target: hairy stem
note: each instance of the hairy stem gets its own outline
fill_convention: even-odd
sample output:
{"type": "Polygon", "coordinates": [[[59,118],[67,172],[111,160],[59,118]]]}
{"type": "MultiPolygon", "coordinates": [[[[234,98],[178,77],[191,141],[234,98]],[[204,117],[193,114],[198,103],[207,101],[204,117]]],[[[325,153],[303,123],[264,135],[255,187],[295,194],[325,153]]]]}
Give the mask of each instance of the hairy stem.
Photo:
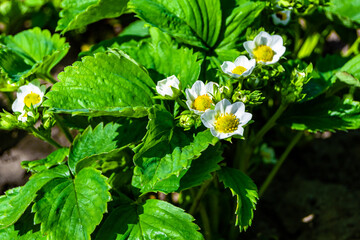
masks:
{"type": "Polygon", "coordinates": [[[277,110],[264,126],[263,126],[250,143],[252,146],[256,146],[258,144],[262,141],[263,137],[276,123],[276,121],[286,109],[288,105],[286,104],[281,104],[277,110]]]}
{"type": "Polygon", "coordinates": [[[42,140],[47,142],[57,148],[62,148],[62,146],[50,137],[46,136],[42,134],[33,126],[32,127],[31,125],[30,130],[34,136],[35,136],[41,139],[42,140]]]}
{"type": "Polygon", "coordinates": [[[260,188],[259,193],[259,197],[261,197],[272,181],[273,179],[276,175],[286,158],[293,148],[298,142],[300,140],[303,133],[304,132],[298,132],[289,144],[274,167],[270,173],[267,177],[263,184],[260,188]]]}
{"type": "Polygon", "coordinates": [[[243,157],[241,160],[241,163],[239,168],[242,172],[246,173],[247,169],[248,169],[251,157],[255,148],[262,140],[264,136],[271,128],[275,126],[277,120],[286,109],[288,105],[286,104],[281,104],[277,110],[268,121],[252,139],[252,140],[248,141],[244,147],[241,149],[243,150],[241,153],[243,157]]]}
{"type": "Polygon", "coordinates": [[[59,128],[65,135],[69,142],[72,143],[73,141],[73,137],[70,132],[68,128],[69,127],[66,127],[64,123],[62,118],[59,115],[55,114],[54,113],[54,117],[59,128]]]}
{"type": "Polygon", "coordinates": [[[212,181],[213,178],[204,182],[196,195],[192,205],[190,208],[189,212],[192,216],[193,215],[197,212],[198,208],[198,207],[203,196],[206,192],[209,186],[212,181]]]}
{"type": "Polygon", "coordinates": [[[178,104],[182,107],[186,109],[188,109],[187,105],[181,100],[178,98],[175,99],[178,104]]]}
{"type": "Polygon", "coordinates": [[[207,240],[211,240],[211,235],[212,237],[211,231],[211,227],[208,215],[205,207],[203,203],[202,202],[199,206],[199,209],[201,218],[203,225],[203,230],[205,237],[207,240]]]}

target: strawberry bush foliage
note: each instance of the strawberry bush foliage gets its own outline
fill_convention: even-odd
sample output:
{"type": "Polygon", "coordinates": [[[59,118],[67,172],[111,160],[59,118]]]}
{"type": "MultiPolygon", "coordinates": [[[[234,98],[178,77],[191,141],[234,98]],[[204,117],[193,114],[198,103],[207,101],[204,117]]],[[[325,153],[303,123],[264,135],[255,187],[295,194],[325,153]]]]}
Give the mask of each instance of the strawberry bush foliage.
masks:
{"type": "Polygon", "coordinates": [[[267,1],[233,0],[175,0],[171,1],[151,0],[74,0],[52,1],[53,5],[61,8],[55,34],[37,27],[12,34],[11,28],[27,14],[33,14],[51,1],[27,1],[1,1],[2,22],[6,25],[5,34],[0,39],[0,89],[10,97],[13,112],[2,111],[0,121],[2,129],[22,129],[55,146],[57,150],[42,160],[21,162],[22,167],[32,173],[29,181],[23,186],[7,190],[0,198],[0,239],[115,239],[235,239],[239,232],[247,230],[252,223],[257,202],[296,143],[302,139],[302,133],[356,129],[360,127],[360,107],[357,97],[360,75],[359,39],[355,30],[360,24],[359,16],[355,10],[360,7],[360,1],[292,0],[267,1]],[[67,67],[54,79],[50,72],[65,56],[71,46],[67,42],[65,33],[84,28],[88,25],[105,18],[114,18],[130,13],[139,18],[114,38],[100,42],[78,55],[78,61],[67,67]],[[353,44],[345,51],[326,55],[324,38],[336,30],[343,41],[353,44]],[[259,189],[249,176],[265,164],[276,164],[259,189]],[[63,147],[51,137],[51,129],[57,125],[70,141],[70,147],[63,147]],[[277,160],[272,141],[282,141],[286,149],[277,160]],[[158,199],[159,193],[164,194],[166,201],[158,199]],[[11,92],[16,92],[16,99],[11,98],[11,92]],[[231,223],[238,227],[235,233],[231,223]]]}

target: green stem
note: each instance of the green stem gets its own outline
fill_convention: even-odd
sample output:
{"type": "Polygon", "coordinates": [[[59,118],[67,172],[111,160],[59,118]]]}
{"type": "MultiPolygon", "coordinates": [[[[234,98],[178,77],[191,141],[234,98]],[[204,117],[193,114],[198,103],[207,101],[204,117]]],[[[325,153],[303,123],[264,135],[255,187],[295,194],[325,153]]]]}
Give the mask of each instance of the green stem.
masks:
{"type": "Polygon", "coordinates": [[[192,205],[190,208],[189,213],[194,216],[198,209],[198,207],[203,196],[206,192],[209,186],[212,181],[213,178],[204,182],[196,195],[192,205]]]}
{"type": "Polygon", "coordinates": [[[52,77],[53,76],[49,73],[45,74],[39,74],[38,77],[43,78],[41,79],[48,80],[50,82],[54,84],[58,82],[52,77]]]}
{"type": "Polygon", "coordinates": [[[181,106],[186,109],[188,109],[187,105],[181,100],[178,98],[175,99],[177,103],[181,106]]]}
{"type": "Polygon", "coordinates": [[[281,104],[277,110],[274,114],[268,121],[260,130],[255,136],[253,139],[254,140],[250,142],[250,145],[255,146],[261,142],[263,138],[263,137],[276,123],[276,121],[286,109],[288,105],[286,104],[281,104]]]}
{"type": "Polygon", "coordinates": [[[62,148],[62,146],[50,137],[48,137],[44,135],[43,135],[33,126],[31,126],[30,129],[33,135],[41,139],[42,140],[47,142],[57,148],[62,148]]]}
{"type": "Polygon", "coordinates": [[[69,142],[72,143],[73,141],[73,137],[70,132],[68,128],[65,125],[62,118],[59,115],[55,114],[54,113],[54,117],[59,128],[65,135],[69,142]]]}
{"type": "Polygon", "coordinates": [[[259,191],[259,197],[261,197],[272,181],[273,179],[276,175],[286,158],[293,148],[298,142],[300,140],[303,133],[304,132],[298,132],[287,147],[274,167],[264,182],[259,191]]]}
{"type": "MultiPolygon", "coordinates": [[[[263,137],[271,128],[275,126],[277,120],[286,109],[288,105],[286,104],[281,104],[277,110],[273,115],[268,121],[252,139],[252,140],[247,143],[242,149],[242,152],[238,153],[243,155],[242,159],[240,163],[239,169],[243,172],[246,173],[247,170],[249,166],[250,160],[251,157],[256,146],[262,141],[263,137]]],[[[239,151],[238,149],[237,152],[239,151]]]]}
{"type": "Polygon", "coordinates": [[[211,240],[211,235],[212,237],[211,231],[211,227],[208,215],[205,207],[203,203],[202,202],[199,206],[200,214],[202,220],[204,233],[205,237],[207,240],[211,240]]]}

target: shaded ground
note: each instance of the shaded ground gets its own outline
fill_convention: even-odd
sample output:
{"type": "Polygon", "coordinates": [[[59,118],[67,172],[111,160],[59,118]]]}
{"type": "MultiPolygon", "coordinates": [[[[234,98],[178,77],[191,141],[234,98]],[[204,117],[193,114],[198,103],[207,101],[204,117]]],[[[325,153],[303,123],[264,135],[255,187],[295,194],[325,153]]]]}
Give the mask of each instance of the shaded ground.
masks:
{"type": "MultiPolygon", "coordinates": [[[[253,225],[248,232],[241,236],[241,239],[259,239],[310,240],[360,240],[360,183],[359,179],[360,163],[360,130],[346,133],[337,133],[327,139],[319,139],[295,148],[286,161],[271,185],[258,204],[253,225]]],[[[258,179],[262,176],[253,176],[258,179]]]]}

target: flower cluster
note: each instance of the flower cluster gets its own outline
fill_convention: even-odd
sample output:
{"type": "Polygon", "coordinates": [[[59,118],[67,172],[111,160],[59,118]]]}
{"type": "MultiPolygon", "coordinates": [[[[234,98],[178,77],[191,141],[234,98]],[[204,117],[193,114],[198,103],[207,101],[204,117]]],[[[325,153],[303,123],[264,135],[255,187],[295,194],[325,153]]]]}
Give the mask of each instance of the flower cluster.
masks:
{"type": "MultiPolygon", "coordinates": [[[[194,83],[191,88],[185,89],[186,101],[186,106],[178,99],[181,93],[180,82],[174,75],[157,82],[156,89],[161,98],[171,100],[176,100],[184,107],[189,109],[188,112],[200,117],[202,124],[211,130],[212,135],[220,139],[226,139],[236,135],[242,136],[244,131],[243,126],[247,124],[252,118],[252,114],[245,111],[245,103],[238,101],[233,104],[221,94],[221,90],[226,88],[226,86],[221,86],[214,82],[205,83],[199,80],[194,83]]],[[[234,78],[246,77],[251,75],[257,64],[263,64],[268,65],[276,63],[285,52],[285,48],[281,36],[277,35],[272,36],[266,32],[262,31],[255,37],[253,41],[248,41],[244,43],[244,47],[250,55],[250,60],[245,56],[239,56],[234,62],[226,61],[221,65],[222,71],[234,78]]],[[[191,115],[185,114],[180,117],[180,125],[188,129],[195,121],[191,115]]]]}
{"type": "Polygon", "coordinates": [[[20,112],[20,114],[18,118],[19,121],[26,122],[28,116],[34,116],[32,111],[29,110],[32,108],[36,108],[40,106],[43,100],[46,88],[45,85],[40,86],[40,82],[38,80],[34,80],[27,85],[22,86],[18,89],[17,94],[17,99],[13,102],[12,107],[13,112],[20,112]]]}
{"type": "Polygon", "coordinates": [[[256,63],[268,65],[273,64],[279,61],[280,57],[284,54],[286,49],[283,45],[283,40],[281,36],[277,35],[272,36],[266,32],[262,31],[251,41],[246,41],[243,45],[247,52],[248,52],[251,59],[250,60],[245,56],[241,55],[234,62],[226,61],[221,65],[222,71],[227,74],[234,78],[246,77],[250,75],[255,67],[256,63]]]}

